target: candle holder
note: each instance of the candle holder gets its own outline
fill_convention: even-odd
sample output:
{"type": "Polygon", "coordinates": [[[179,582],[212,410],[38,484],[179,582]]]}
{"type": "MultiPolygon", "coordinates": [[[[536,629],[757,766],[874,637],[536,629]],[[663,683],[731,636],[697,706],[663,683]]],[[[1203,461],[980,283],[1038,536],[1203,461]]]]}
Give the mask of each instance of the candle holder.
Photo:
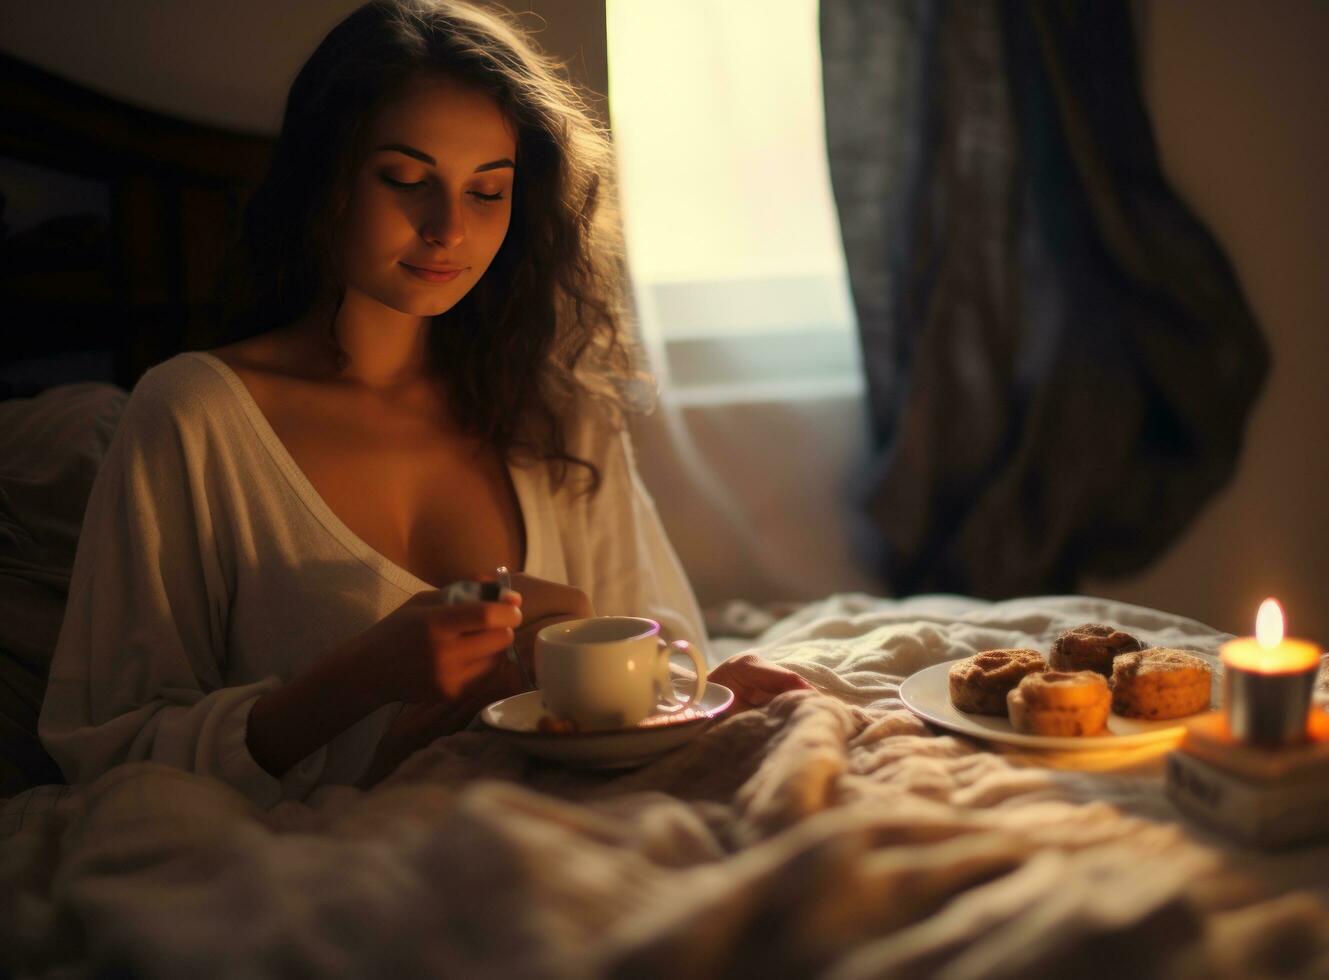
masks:
{"type": "Polygon", "coordinates": [[[1229,729],[1237,740],[1257,747],[1272,748],[1301,744],[1306,740],[1307,725],[1319,663],[1319,647],[1302,641],[1286,639],[1271,648],[1251,639],[1237,639],[1223,645],[1220,652],[1223,665],[1223,703],[1229,729]]]}
{"type": "Polygon", "coordinates": [[[1319,660],[1307,669],[1269,673],[1248,670],[1233,666],[1225,666],[1223,685],[1223,700],[1230,730],[1237,740],[1256,746],[1270,748],[1300,744],[1306,740],[1307,725],[1319,660]]]}

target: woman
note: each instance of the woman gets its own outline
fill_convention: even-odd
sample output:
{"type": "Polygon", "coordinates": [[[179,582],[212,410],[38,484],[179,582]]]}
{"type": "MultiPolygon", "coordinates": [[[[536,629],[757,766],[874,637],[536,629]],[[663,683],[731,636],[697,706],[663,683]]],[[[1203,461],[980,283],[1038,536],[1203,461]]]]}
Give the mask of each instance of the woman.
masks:
{"type": "MultiPolygon", "coordinates": [[[[270,173],[247,208],[236,294],[236,340],[210,353],[183,354],[146,373],[134,393],[90,499],[39,732],[70,781],[84,782],[123,760],[152,759],[223,779],[261,805],[303,796],[319,783],[374,783],[412,751],[465,724],[484,703],[520,689],[503,652],[512,644],[527,658],[539,627],[596,613],[650,615],[674,636],[703,637],[695,601],[635,470],[621,418],[621,383],[629,381],[615,241],[596,220],[598,191],[612,157],[572,90],[512,27],[486,13],[454,3],[396,0],[363,6],[329,34],[293,83],[270,173]],[[488,576],[499,564],[523,569],[502,601],[448,605],[438,589],[454,580],[488,576]]],[[[795,675],[747,656],[711,673],[751,704],[805,684],[795,675]]]]}

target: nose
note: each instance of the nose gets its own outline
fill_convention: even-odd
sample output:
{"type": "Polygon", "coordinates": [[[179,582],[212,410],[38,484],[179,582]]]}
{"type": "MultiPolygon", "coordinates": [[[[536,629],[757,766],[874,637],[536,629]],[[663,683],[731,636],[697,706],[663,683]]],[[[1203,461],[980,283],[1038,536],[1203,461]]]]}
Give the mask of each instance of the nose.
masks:
{"type": "Polygon", "coordinates": [[[420,232],[425,241],[434,246],[445,248],[455,248],[466,238],[462,207],[442,197],[426,216],[420,232]]]}

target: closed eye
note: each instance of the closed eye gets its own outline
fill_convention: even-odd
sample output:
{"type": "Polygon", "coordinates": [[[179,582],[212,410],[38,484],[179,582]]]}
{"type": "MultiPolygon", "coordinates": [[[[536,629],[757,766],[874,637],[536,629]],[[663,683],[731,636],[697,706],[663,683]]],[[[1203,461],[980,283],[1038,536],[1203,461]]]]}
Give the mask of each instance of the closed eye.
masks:
{"type": "Polygon", "coordinates": [[[497,201],[501,200],[505,197],[502,192],[492,194],[487,194],[477,191],[471,191],[470,194],[477,199],[484,201],[497,201]]]}
{"type": "Polygon", "coordinates": [[[425,181],[407,182],[398,181],[384,175],[381,179],[388,185],[395,188],[405,190],[413,189],[424,185],[425,181]]]}

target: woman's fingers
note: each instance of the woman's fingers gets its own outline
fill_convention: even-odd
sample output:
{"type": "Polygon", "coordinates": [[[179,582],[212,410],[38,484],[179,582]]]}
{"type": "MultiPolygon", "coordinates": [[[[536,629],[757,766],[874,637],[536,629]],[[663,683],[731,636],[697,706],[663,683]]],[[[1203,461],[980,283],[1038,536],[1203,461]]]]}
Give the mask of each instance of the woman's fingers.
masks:
{"type": "Polygon", "coordinates": [[[750,680],[753,685],[773,695],[791,690],[810,689],[811,685],[806,680],[796,673],[790,670],[772,665],[766,665],[764,669],[753,673],[750,680]]]}
{"type": "Polygon", "coordinates": [[[763,660],[755,654],[741,654],[723,663],[710,674],[710,678],[733,689],[737,700],[741,705],[760,706],[765,704],[778,694],[791,690],[810,689],[811,685],[799,675],[792,671],[763,660]]]}
{"type": "Polygon", "coordinates": [[[580,589],[565,584],[542,579],[522,573],[513,573],[511,577],[512,587],[522,594],[524,606],[528,609],[530,618],[534,619],[555,616],[571,619],[584,618],[595,615],[589,599],[580,589]]]}
{"type": "Polygon", "coordinates": [[[439,655],[461,662],[482,661],[489,660],[512,644],[515,636],[513,629],[505,628],[489,629],[456,635],[444,646],[440,648],[439,655]]]}
{"type": "Polygon", "coordinates": [[[435,649],[434,669],[436,688],[449,698],[456,698],[476,680],[494,669],[495,662],[513,641],[513,631],[507,628],[469,633],[455,636],[435,649]]]}
{"type": "Polygon", "coordinates": [[[447,606],[442,606],[430,611],[430,625],[438,638],[495,629],[515,630],[522,622],[522,614],[518,604],[502,600],[494,602],[470,602],[447,606]]]}

